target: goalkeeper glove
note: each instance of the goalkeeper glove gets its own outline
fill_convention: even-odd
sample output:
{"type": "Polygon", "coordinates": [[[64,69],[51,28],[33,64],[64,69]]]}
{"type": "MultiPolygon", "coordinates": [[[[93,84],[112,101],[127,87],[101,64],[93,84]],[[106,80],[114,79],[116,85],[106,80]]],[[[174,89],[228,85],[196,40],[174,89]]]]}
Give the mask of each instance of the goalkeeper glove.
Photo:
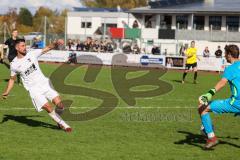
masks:
{"type": "Polygon", "coordinates": [[[215,95],[216,91],[216,89],[214,88],[210,90],[209,89],[208,93],[205,94],[200,96],[199,99],[200,104],[208,105],[208,102],[211,101],[213,95],[215,95]]]}

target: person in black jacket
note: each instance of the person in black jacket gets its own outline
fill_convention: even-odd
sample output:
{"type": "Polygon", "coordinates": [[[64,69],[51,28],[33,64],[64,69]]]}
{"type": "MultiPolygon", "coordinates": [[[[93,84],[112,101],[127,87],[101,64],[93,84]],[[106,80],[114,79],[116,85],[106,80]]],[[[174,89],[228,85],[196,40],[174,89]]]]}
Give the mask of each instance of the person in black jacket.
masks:
{"type": "MultiPolygon", "coordinates": [[[[12,36],[8,39],[5,41],[5,45],[7,45],[9,50],[8,55],[9,64],[5,65],[10,69],[10,64],[15,57],[16,57],[17,53],[16,48],[15,49],[16,42],[19,38],[18,37],[18,33],[17,29],[13,29],[15,30],[12,30],[12,36]]],[[[20,84],[21,80],[20,82],[20,77],[21,76],[17,75],[17,83],[20,84]]]]}
{"type": "Polygon", "coordinates": [[[222,58],[222,53],[223,53],[220,46],[218,46],[218,48],[215,53],[216,58],[222,58]]]}

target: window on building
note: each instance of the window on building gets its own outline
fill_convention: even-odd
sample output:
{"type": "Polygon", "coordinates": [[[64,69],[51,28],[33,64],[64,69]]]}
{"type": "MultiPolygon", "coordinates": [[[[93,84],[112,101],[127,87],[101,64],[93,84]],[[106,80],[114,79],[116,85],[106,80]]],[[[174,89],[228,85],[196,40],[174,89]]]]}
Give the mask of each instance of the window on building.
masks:
{"type": "Polygon", "coordinates": [[[81,28],[92,28],[92,22],[81,22],[81,28]]]}
{"type": "Polygon", "coordinates": [[[176,16],[176,22],[178,29],[187,29],[188,25],[188,16],[176,16]]]}
{"type": "Polygon", "coordinates": [[[209,16],[209,27],[211,28],[212,26],[212,30],[221,30],[222,21],[222,17],[220,16],[209,16]]]}
{"type": "MultiPolygon", "coordinates": [[[[117,24],[106,23],[106,28],[117,28],[117,24]]],[[[104,23],[102,23],[102,27],[104,27],[104,23]]]]}
{"type": "Polygon", "coordinates": [[[205,21],[205,17],[203,16],[194,16],[194,26],[196,30],[204,30],[205,21]]]}
{"type": "Polygon", "coordinates": [[[146,15],[145,18],[145,27],[148,28],[155,28],[156,26],[156,22],[155,24],[156,20],[156,17],[152,15],[146,15]]]}
{"type": "Polygon", "coordinates": [[[172,23],[172,16],[164,15],[166,16],[161,16],[160,19],[160,29],[171,29],[172,23]]]}
{"type": "Polygon", "coordinates": [[[228,31],[239,31],[239,16],[227,16],[226,19],[226,26],[228,27],[228,31]]]}

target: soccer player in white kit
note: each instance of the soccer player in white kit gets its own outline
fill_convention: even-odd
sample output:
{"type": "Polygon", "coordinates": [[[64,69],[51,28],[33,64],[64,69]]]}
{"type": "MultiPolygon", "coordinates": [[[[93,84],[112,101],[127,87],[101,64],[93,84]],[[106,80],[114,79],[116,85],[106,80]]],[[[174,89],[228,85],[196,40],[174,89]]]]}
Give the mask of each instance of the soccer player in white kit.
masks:
{"type": "Polygon", "coordinates": [[[64,109],[64,106],[58,93],[52,88],[50,80],[46,77],[45,77],[40,68],[38,62],[38,57],[59,45],[62,42],[58,41],[48,46],[43,49],[39,49],[27,52],[26,48],[25,39],[19,39],[16,43],[17,56],[13,60],[10,65],[11,75],[7,87],[2,95],[6,99],[8,95],[12,88],[13,88],[15,79],[17,74],[20,74],[24,87],[28,91],[34,105],[35,109],[39,112],[43,110],[46,110],[51,118],[56,122],[57,122],[58,126],[67,132],[71,132],[72,129],[60,116],[64,109]],[[49,100],[56,106],[55,110],[50,106],[49,100]]]}

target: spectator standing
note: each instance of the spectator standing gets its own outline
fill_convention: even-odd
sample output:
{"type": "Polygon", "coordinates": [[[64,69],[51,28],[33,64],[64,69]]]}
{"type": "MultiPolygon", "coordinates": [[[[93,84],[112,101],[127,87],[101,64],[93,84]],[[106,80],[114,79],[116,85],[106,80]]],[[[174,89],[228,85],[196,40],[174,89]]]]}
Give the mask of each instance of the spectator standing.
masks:
{"type": "Polygon", "coordinates": [[[139,26],[137,21],[136,19],[133,23],[132,28],[139,28],[139,26]]]}
{"type": "Polygon", "coordinates": [[[220,46],[218,46],[218,48],[215,53],[216,58],[222,58],[222,51],[220,46]]]}
{"type": "Polygon", "coordinates": [[[182,45],[179,51],[179,55],[182,56],[184,56],[186,51],[186,48],[182,45]]]}
{"type": "Polygon", "coordinates": [[[152,54],[155,55],[160,55],[160,51],[159,47],[155,46],[154,45],[151,51],[152,54]]]}
{"type": "Polygon", "coordinates": [[[208,47],[205,47],[204,51],[203,52],[203,57],[209,57],[210,55],[210,53],[208,47]]]}
{"type": "MultiPolygon", "coordinates": [[[[17,51],[15,47],[16,43],[19,38],[18,37],[18,33],[17,29],[14,29],[11,34],[12,36],[8,39],[5,41],[5,45],[7,45],[9,49],[8,56],[9,64],[7,66],[10,70],[10,64],[17,55],[17,51]]],[[[20,82],[20,76],[21,75],[17,74],[17,82],[20,86],[21,82],[20,84],[21,80],[20,82]]]]}
{"type": "Polygon", "coordinates": [[[12,36],[8,39],[6,40],[5,45],[7,45],[9,49],[8,58],[9,62],[13,62],[11,61],[16,57],[17,53],[16,49],[15,48],[16,42],[18,38],[19,40],[18,36],[18,32],[15,28],[12,32],[12,36]]]}
{"type": "Polygon", "coordinates": [[[167,56],[165,55],[169,54],[167,53],[167,49],[165,49],[163,55],[167,56]]]}

